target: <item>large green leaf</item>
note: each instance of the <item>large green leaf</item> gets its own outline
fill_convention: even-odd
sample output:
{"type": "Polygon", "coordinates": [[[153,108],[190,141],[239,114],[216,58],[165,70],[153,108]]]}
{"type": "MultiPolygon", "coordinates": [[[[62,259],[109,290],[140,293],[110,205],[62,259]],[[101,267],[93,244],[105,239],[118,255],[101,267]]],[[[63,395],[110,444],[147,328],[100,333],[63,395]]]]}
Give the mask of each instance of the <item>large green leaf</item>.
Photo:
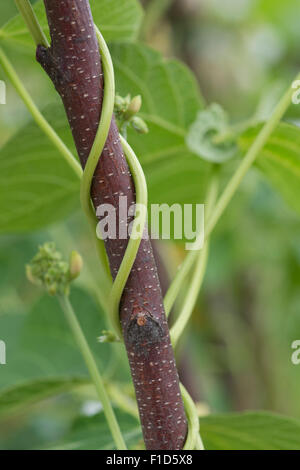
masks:
{"type": "Polygon", "coordinates": [[[300,450],[300,420],[264,412],[249,412],[247,413],[210,416],[202,418],[200,421],[201,434],[204,443],[205,449],[210,450],[300,450]]]}
{"type": "MultiPolygon", "coordinates": [[[[149,203],[190,203],[203,202],[205,184],[210,165],[202,161],[188,150],[185,143],[185,137],[189,126],[194,120],[198,110],[202,107],[202,101],[195,78],[187,68],[176,60],[164,60],[160,54],[145,46],[128,43],[112,46],[112,53],[116,71],[117,89],[121,94],[141,94],[143,98],[142,114],[149,126],[150,134],[141,136],[130,132],[129,139],[141,161],[145,171],[149,189],[149,203]]],[[[79,182],[52,144],[37,126],[31,122],[14,135],[0,152],[1,187],[0,191],[0,232],[16,232],[37,229],[64,217],[79,205],[79,182]]],[[[54,104],[44,109],[43,113],[69,147],[74,148],[66,117],[60,104],[54,104]]]]}
{"type": "Polygon", "coordinates": [[[158,52],[139,44],[132,45],[126,44],[113,44],[111,49],[116,75],[116,91],[122,95],[129,93],[133,95],[140,94],[143,99],[141,114],[148,124],[149,133],[140,137],[133,132],[129,133],[129,139],[143,165],[146,175],[151,203],[187,203],[203,201],[203,196],[206,179],[210,166],[189,151],[185,143],[186,134],[190,125],[194,121],[198,111],[204,106],[195,78],[188,68],[176,60],[164,60],[158,52]]]}
{"type": "MultiPolygon", "coordinates": [[[[273,186],[282,196],[289,205],[300,213],[300,130],[297,126],[285,123],[280,123],[269,139],[259,156],[256,162],[256,166],[260,169],[273,186]]],[[[261,128],[261,124],[247,130],[240,138],[240,144],[245,152],[253,142],[261,128]]]]}
{"type": "MultiPolygon", "coordinates": [[[[66,216],[79,205],[79,179],[72,171],[53,145],[35,124],[31,121],[9,141],[0,151],[0,232],[17,232],[36,229],[49,224],[66,216]]],[[[62,131],[62,135],[68,146],[73,148],[71,135],[66,124],[66,118],[61,106],[58,105],[47,110],[45,115],[50,122],[58,131],[62,131]]]]}
{"type": "MultiPolygon", "coordinates": [[[[94,21],[100,29],[107,41],[115,40],[132,39],[136,36],[139,29],[143,14],[140,4],[137,0],[128,0],[120,2],[119,0],[99,0],[90,2],[94,21]]],[[[6,41],[28,47],[33,47],[33,42],[29,34],[22,18],[18,15],[9,21],[0,31],[0,37],[6,41]]],[[[40,23],[45,31],[48,29],[45,11],[44,2],[41,0],[34,5],[34,9],[40,23]]]]}

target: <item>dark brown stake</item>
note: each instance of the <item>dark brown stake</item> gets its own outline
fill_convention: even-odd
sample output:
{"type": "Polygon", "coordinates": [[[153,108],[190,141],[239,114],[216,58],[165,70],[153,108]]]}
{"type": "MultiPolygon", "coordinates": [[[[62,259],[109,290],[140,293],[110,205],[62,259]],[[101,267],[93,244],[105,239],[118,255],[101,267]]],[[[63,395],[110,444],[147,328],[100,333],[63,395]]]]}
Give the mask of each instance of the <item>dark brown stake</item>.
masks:
{"type": "MultiPolygon", "coordinates": [[[[147,449],[182,449],[187,434],[187,423],[180,392],[177,371],[164,309],[161,290],[150,241],[147,236],[142,242],[121,300],[120,316],[124,338],[136,394],[145,443],[147,449]]],[[[104,84],[99,50],[88,0],[44,0],[51,36],[51,46],[48,50],[41,46],[37,47],[37,59],[52,80],[62,99],[73,135],[81,163],[84,167],[95,137],[101,112],[104,84]]],[[[101,204],[108,203],[116,208],[119,221],[119,196],[127,197],[128,208],[135,200],[134,185],[121,146],[115,121],[113,118],[107,141],[93,177],[91,196],[95,209],[101,204]]],[[[116,276],[127,245],[128,239],[106,239],[106,248],[112,276],[116,276]]],[[[126,216],[124,221],[125,227],[132,221],[126,216]]]]}

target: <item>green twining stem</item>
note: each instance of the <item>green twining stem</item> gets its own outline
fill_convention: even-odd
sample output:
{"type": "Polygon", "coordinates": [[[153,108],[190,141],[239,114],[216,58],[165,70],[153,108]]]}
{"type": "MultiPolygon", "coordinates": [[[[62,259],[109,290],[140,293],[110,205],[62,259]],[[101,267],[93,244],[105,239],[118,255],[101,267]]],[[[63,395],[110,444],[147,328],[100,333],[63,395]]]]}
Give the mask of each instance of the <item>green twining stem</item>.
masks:
{"type": "Polygon", "coordinates": [[[180,388],[183,401],[188,421],[188,433],[184,447],[184,450],[204,450],[204,448],[200,434],[200,427],[197,409],[193,400],[183,385],[180,382],[180,388]]]}
{"type": "Polygon", "coordinates": [[[100,119],[98,129],[82,175],[81,184],[80,196],[82,208],[88,219],[96,239],[96,244],[100,258],[108,273],[110,272],[109,270],[107,258],[103,241],[96,237],[96,228],[98,221],[96,217],[94,208],[91,201],[90,195],[92,180],[96,166],[105,144],[108,135],[114,108],[115,86],[113,66],[109,52],[106,43],[99,30],[95,27],[100,50],[101,49],[105,84],[105,91],[103,99],[102,113],[100,119]]]}
{"type": "MultiPolygon", "coordinates": [[[[123,149],[135,184],[136,202],[139,212],[139,217],[134,218],[132,233],[138,235],[130,238],[123,259],[111,291],[109,304],[110,306],[110,319],[119,337],[122,338],[122,333],[119,316],[119,306],[124,287],[127,281],[136,257],[142,238],[146,222],[147,206],[147,186],[144,174],[138,159],[132,149],[124,138],[120,136],[123,149]]],[[[89,218],[91,217],[90,208],[91,204],[87,205],[90,199],[90,188],[92,179],[97,163],[99,154],[101,154],[107,137],[113,112],[114,96],[112,93],[114,86],[107,87],[107,83],[111,82],[114,83],[114,71],[109,51],[106,45],[105,41],[97,27],[95,26],[98,41],[102,60],[105,87],[104,92],[103,102],[106,106],[100,120],[96,138],[86,165],[83,175],[82,191],[81,192],[85,210],[89,218]]],[[[196,409],[192,399],[182,385],[181,386],[188,422],[188,433],[184,448],[188,450],[194,449],[199,439],[199,422],[196,409]]]]}
{"type": "MultiPolygon", "coordinates": [[[[110,314],[110,319],[117,335],[122,339],[122,333],[119,316],[119,305],[123,291],[137,254],[143,234],[146,221],[147,203],[147,186],[144,174],[138,159],[130,146],[124,138],[120,136],[122,146],[134,181],[136,193],[136,203],[140,212],[139,217],[134,219],[132,233],[138,233],[137,237],[130,237],[124,257],[115,280],[113,284],[109,302],[110,314]]],[[[96,226],[98,222],[90,198],[90,192],[93,175],[107,138],[113,113],[115,96],[115,83],[113,66],[110,54],[108,48],[104,39],[97,27],[95,26],[96,33],[102,60],[105,87],[104,91],[102,113],[100,118],[99,125],[93,145],[86,164],[81,182],[81,201],[83,209],[94,228],[94,232],[96,235],[96,226]]],[[[104,246],[103,241],[99,239],[98,243],[102,247],[104,246]]]]}
{"type": "Polygon", "coordinates": [[[119,315],[119,306],[122,294],[136,257],[143,234],[146,222],[147,212],[147,201],[148,199],[147,186],[144,173],[140,164],[134,152],[124,138],[120,136],[121,141],[134,182],[136,195],[136,203],[138,207],[139,217],[134,219],[132,230],[133,234],[138,233],[139,237],[130,237],[126,250],[116,277],[112,287],[109,304],[111,311],[111,320],[115,329],[117,330],[120,338],[122,337],[119,315]]]}

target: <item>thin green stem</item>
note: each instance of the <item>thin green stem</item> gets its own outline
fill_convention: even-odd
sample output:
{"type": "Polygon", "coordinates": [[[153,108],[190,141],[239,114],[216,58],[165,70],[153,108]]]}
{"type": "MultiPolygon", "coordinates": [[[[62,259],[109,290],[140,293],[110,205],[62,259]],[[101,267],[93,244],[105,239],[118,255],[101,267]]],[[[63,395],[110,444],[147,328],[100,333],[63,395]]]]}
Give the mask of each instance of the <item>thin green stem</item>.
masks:
{"type": "Polygon", "coordinates": [[[114,107],[115,89],[114,72],[110,54],[104,39],[95,25],[96,35],[101,52],[103,69],[104,73],[105,91],[103,99],[102,111],[98,128],[90,153],[85,166],[81,182],[80,196],[82,209],[86,215],[96,239],[96,244],[99,256],[101,261],[104,266],[109,277],[111,276],[104,244],[103,240],[96,237],[96,230],[98,222],[91,200],[90,193],[93,176],[99,159],[106,141],[108,135],[114,107]]]}
{"type": "Polygon", "coordinates": [[[129,396],[124,390],[124,384],[119,383],[115,384],[110,382],[111,383],[107,383],[107,387],[110,395],[112,399],[118,406],[121,409],[135,418],[138,419],[139,415],[137,406],[136,402],[133,397],[129,396]]]}
{"type": "Polygon", "coordinates": [[[127,142],[127,123],[125,123],[121,128],[121,134],[127,142]]]}
{"type": "Polygon", "coordinates": [[[127,448],[122,435],[106,390],[103,381],[92,353],[90,349],[80,325],[78,321],[72,306],[67,296],[60,296],[59,299],[61,307],[64,312],[75,339],[80,349],[86,364],[100,400],[102,404],[104,413],[111,432],[118,450],[126,450],[127,448]]]}
{"type": "Polygon", "coordinates": [[[188,275],[196,259],[198,252],[196,251],[190,251],[185,257],[176,274],[165,295],[164,300],[164,306],[167,317],[169,315],[178,295],[181,286],[188,275]]]}
{"type": "MultiPolygon", "coordinates": [[[[170,285],[164,298],[164,305],[167,316],[169,315],[172,308],[175,302],[181,287],[191,270],[199,255],[199,250],[195,250],[188,253],[180,266],[171,284],[170,285]]],[[[205,220],[208,220],[209,215],[211,212],[212,202],[215,202],[217,196],[218,186],[217,171],[218,167],[214,165],[212,180],[208,190],[205,214],[205,220]]]]}
{"type": "Polygon", "coordinates": [[[175,347],[192,314],[204,277],[206,269],[208,256],[208,242],[206,242],[200,253],[197,260],[190,286],[185,297],[183,301],[183,306],[178,317],[173,325],[170,330],[170,334],[173,347],[175,347]]]}
{"type": "Polygon", "coordinates": [[[39,24],[35,14],[29,0],[15,0],[15,4],[20,12],[36,45],[41,45],[47,48],[49,47],[48,41],[40,25],[39,24]]]}
{"type": "Polygon", "coordinates": [[[184,446],[184,450],[194,450],[192,449],[203,450],[204,448],[200,434],[200,428],[198,415],[196,407],[191,397],[185,388],[181,383],[180,385],[180,389],[186,412],[188,421],[188,433],[186,441],[184,446]]]}
{"type": "MultiPolygon", "coordinates": [[[[292,101],[292,96],[294,92],[291,85],[275,108],[273,114],[263,127],[236,171],[229,182],[216,204],[215,208],[206,226],[205,237],[207,239],[226,209],[229,203],[233,197],[246,174],[264,147],[268,139],[279,123],[292,101]]],[[[296,80],[300,79],[300,74],[294,79],[296,80]]]]}
{"type": "Polygon", "coordinates": [[[0,63],[3,69],[26,106],[37,124],[55,146],[79,178],[82,176],[82,169],[75,157],[56,133],[43,116],[35,104],[19,78],[15,70],[2,49],[0,47],[0,63]]]}
{"type": "MultiPolygon", "coordinates": [[[[177,342],[186,326],[190,318],[196,303],[206,270],[209,248],[209,242],[207,239],[202,249],[202,250],[194,252],[196,263],[192,279],[186,295],[183,301],[183,307],[179,315],[171,329],[170,332],[172,343],[175,348],[177,342]]],[[[218,176],[214,168],[211,182],[208,189],[206,209],[206,219],[211,214],[217,197],[218,189],[218,176]]]]}
{"type": "MultiPolygon", "coordinates": [[[[196,255],[197,263],[191,285],[184,300],[184,306],[179,316],[170,331],[171,340],[175,348],[178,340],[189,320],[195,305],[204,276],[206,269],[208,254],[208,239],[200,252],[196,251],[196,255]]],[[[200,435],[199,420],[196,407],[192,399],[181,383],[181,392],[184,403],[189,425],[188,428],[189,430],[184,449],[189,449],[204,450],[204,446],[200,435]]],[[[216,171],[217,167],[213,167],[213,176],[209,188],[207,198],[206,218],[212,212],[218,192],[218,172],[216,171]]]]}
{"type": "MultiPolygon", "coordinates": [[[[205,450],[203,442],[201,437],[201,433],[200,435],[201,429],[199,429],[199,433],[196,438],[195,449],[196,450],[205,450]]],[[[198,411],[196,410],[195,410],[196,412],[198,411]]]]}
{"type": "Polygon", "coordinates": [[[212,140],[215,145],[219,145],[225,143],[229,140],[237,139],[240,134],[242,133],[251,126],[255,122],[253,117],[250,118],[240,123],[230,125],[230,126],[227,130],[222,133],[215,135],[212,140]]]}

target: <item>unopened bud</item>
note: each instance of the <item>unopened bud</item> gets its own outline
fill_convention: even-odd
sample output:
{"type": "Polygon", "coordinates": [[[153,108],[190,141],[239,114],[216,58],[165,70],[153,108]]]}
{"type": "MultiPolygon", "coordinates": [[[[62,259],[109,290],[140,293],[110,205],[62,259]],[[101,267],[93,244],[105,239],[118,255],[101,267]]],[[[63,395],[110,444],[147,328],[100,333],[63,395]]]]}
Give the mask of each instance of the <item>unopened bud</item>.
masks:
{"type": "Polygon", "coordinates": [[[42,283],[33,275],[32,271],[32,267],[30,265],[26,265],[26,276],[29,282],[33,283],[34,284],[39,285],[42,283]]]}
{"type": "Polygon", "coordinates": [[[70,276],[71,280],[72,280],[78,277],[82,269],[83,265],[83,260],[80,254],[76,251],[72,251],[70,256],[69,269],[70,276]]]}
{"type": "Polygon", "coordinates": [[[98,337],[98,341],[101,343],[108,343],[115,342],[119,342],[120,340],[114,332],[107,330],[103,330],[102,332],[102,336],[98,337]]]}
{"type": "Polygon", "coordinates": [[[125,119],[128,120],[130,119],[136,114],[140,111],[142,104],[142,99],[140,95],[136,95],[131,101],[129,105],[125,114],[125,119]]]}
{"type": "Polygon", "coordinates": [[[131,102],[131,97],[129,94],[125,97],[123,97],[117,94],[115,97],[114,109],[115,113],[117,113],[124,114],[127,110],[131,102]]]}
{"type": "Polygon", "coordinates": [[[148,126],[147,125],[144,120],[137,116],[135,116],[131,119],[131,123],[134,129],[138,132],[142,134],[145,134],[149,132],[148,126]]]}

